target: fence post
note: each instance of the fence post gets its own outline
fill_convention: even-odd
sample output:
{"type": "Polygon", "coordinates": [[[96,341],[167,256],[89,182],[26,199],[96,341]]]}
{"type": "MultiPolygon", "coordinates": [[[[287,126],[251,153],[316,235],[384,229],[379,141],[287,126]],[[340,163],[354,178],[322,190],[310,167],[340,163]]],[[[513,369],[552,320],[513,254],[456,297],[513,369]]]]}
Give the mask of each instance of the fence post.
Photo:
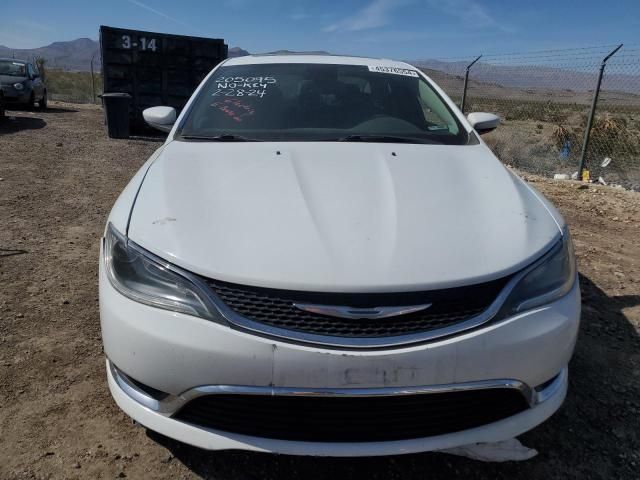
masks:
{"type": "Polygon", "coordinates": [[[479,55],[479,56],[468,65],[467,64],[464,80],[463,90],[460,108],[461,112],[464,113],[465,104],[466,100],[466,96],[468,80],[469,73],[470,69],[482,56],[483,55],[479,55]]]}
{"type": "Polygon", "coordinates": [[[620,44],[602,60],[599,71],[595,90],[585,132],[580,160],[579,173],[579,178],[583,179],[583,173],[586,168],[586,155],[587,151],[596,108],[600,90],[603,74],[606,66],[606,62],[624,45],[620,44]]]}

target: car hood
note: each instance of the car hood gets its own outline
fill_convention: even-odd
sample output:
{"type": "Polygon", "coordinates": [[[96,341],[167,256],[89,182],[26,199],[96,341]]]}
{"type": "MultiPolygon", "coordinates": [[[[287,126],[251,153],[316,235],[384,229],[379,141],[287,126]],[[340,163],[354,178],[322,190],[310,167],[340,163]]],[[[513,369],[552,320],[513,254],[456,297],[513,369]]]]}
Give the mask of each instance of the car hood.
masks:
{"type": "Polygon", "coordinates": [[[157,255],[192,272],[220,280],[267,287],[318,291],[398,291],[442,288],[491,280],[518,270],[540,256],[561,235],[559,225],[533,190],[509,172],[484,145],[468,146],[320,142],[312,143],[219,143],[174,141],[168,144],[147,173],[132,210],[128,234],[132,240],[157,255]]]}
{"type": "Polygon", "coordinates": [[[5,85],[12,85],[27,80],[27,77],[21,77],[6,75],[0,75],[0,85],[4,86],[5,85]]]}

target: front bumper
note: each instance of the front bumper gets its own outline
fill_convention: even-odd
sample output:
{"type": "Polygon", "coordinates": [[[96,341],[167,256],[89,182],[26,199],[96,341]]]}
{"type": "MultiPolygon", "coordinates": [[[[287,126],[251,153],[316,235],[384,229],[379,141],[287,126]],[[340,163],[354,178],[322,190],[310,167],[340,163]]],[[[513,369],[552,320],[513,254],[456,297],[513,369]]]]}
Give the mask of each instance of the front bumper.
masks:
{"type": "MultiPolygon", "coordinates": [[[[204,428],[170,418],[171,413],[156,411],[143,403],[152,404],[154,400],[134,385],[107,360],[107,372],[109,388],[117,404],[124,412],[144,426],[169,437],[200,448],[211,450],[238,449],[254,451],[296,455],[329,456],[372,456],[404,454],[447,449],[469,444],[500,441],[517,436],[533,428],[551,416],[561,405],[566,395],[568,382],[567,369],[563,369],[558,376],[543,389],[533,391],[533,405],[530,409],[499,421],[475,428],[442,435],[406,440],[363,442],[312,442],[280,440],[250,436],[204,428]]],[[[179,409],[185,398],[177,400],[169,399],[164,407],[179,409]]],[[[361,394],[368,395],[367,389],[362,389],[361,394]]],[[[194,390],[185,396],[190,397],[194,395],[194,390]]],[[[238,392],[243,387],[234,387],[238,392]]],[[[163,405],[155,405],[162,409],[163,405]]]]}
{"type": "Polygon", "coordinates": [[[390,349],[368,350],[340,350],[275,340],[235,330],[207,320],[151,307],[132,301],[118,293],[111,285],[100,261],[100,309],[104,349],[109,361],[128,377],[169,395],[168,400],[155,406],[147,403],[120,382],[108,366],[109,387],[116,402],[125,412],[140,423],[168,436],[205,449],[243,449],[295,454],[342,456],[394,454],[443,449],[470,443],[504,440],[529,430],[549,417],[562,404],[567,388],[566,368],[574,348],[580,319],[580,295],[577,282],[570,293],[556,302],[456,336],[426,343],[390,349]],[[508,379],[524,385],[529,392],[535,392],[533,387],[545,384],[544,390],[531,395],[531,407],[523,412],[485,426],[438,436],[409,440],[357,443],[330,443],[291,441],[252,437],[198,427],[169,417],[201,387],[214,389],[226,386],[241,386],[248,388],[332,390],[348,389],[421,388],[425,386],[454,385],[508,379]],[[544,383],[556,377],[550,386],[544,383]]]}
{"type": "Polygon", "coordinates": [[[2,88],[4,95],[4,104],[25,104],[29,102],[31,94],[31,89],[26,87],[22,90],[18,91],[13,86],[7,85],[9,86],[3,86],[2,88]]]}

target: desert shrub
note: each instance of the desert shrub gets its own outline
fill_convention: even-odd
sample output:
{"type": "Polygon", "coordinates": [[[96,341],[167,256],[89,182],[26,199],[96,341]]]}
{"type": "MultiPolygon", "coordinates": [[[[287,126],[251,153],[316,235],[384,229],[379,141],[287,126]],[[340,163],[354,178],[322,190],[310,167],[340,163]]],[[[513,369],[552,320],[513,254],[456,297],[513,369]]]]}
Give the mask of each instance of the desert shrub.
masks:
{"type": "Polygon", "coordinates": [[[607,112],[602,115],[595,118],[591,133],[591,138],[589,148],[589,156],[596,161],[607,156],[627,159],[640,159],[640,140],[638,132],[629,128],[627,121],[623,116],[613,115],[607,112]]]}
{"type": "Polygon", "coordinates": [[[41,77],[42,81],[46,81],[47,77],[47,70],[46,65],[47,61],[44,57],[40,56],[34,57],[34,61],[39,72],[41,77]]]}

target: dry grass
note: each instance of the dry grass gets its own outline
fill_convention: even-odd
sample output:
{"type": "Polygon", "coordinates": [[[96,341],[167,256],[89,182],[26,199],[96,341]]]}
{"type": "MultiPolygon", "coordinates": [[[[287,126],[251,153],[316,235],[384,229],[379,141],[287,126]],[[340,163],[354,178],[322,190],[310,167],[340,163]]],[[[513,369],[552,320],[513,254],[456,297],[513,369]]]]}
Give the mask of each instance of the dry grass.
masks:
{"type": "MultiPolygon", "coordinates": [[[[59,70],[47,70],[46,75],[46,84],[51,98],[59,100],[79,102],[82,103],[94,103],[92,86],[91,73],[87,72],[70,72],[59,70]]],[[[99,73],[94,75],[95,88],[96,94],[102,93],[102,78],[99,73]]]]}

